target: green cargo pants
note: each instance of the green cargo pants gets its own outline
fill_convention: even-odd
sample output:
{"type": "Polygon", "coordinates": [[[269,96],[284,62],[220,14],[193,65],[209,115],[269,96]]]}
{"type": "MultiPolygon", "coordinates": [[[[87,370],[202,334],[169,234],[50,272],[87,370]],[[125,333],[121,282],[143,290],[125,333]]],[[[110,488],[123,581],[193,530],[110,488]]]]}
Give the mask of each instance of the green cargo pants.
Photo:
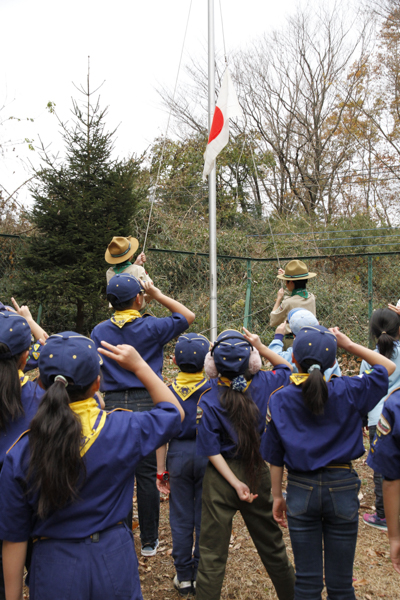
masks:
{"type": "MultiPolygon", "coordinates": [[[[226,566],[233,519],[236,512],[240,511],[262,561],[275,587],[279,600],[294,600],[294,570],[288,559],[281,531],[272,515],[272,503],[270,474],[268,466],[265,464],[258,489],[258,498],[251,503],[239,500],[236,491],[209,462],[203,482],[202,511],[200,538],[200,560],[197,577],[196,590],[196,600],[219,600],[226,566]]],[[[240,480],[246,483],[245,468],[240,460],[228,459],[227,464],[240,480]]]]}

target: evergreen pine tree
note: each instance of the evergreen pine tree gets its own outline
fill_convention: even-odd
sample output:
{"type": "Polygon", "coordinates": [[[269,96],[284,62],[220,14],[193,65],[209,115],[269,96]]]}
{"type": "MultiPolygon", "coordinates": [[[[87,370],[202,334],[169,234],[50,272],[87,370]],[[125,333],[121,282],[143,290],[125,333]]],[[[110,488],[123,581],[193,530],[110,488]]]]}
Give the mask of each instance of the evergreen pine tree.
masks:
{"type": "Polygon", "coordinates": [[[22,256],[23,278],[19,283],[19,297],[31,302],[42,303],[44,309],[45,325],[51,332],[70,329],[87,334],[96,323],[107,317],[107,303],[105,297],[106,278],[105,273],[107,266],[104,259],[105,250],[114,235],[127,236],[131,234],[130,227],[134,216],[147,191],[141,183],[141,159],[122,161],[112,159],[114,132],[106,132],[104,123],[107,109],[101,111],[98,100],[93,105],[88,76],[87,89],[81,88],[86,97],[85,110],[81,110],[77,101],[73,100],[73,124],[61,124],[62,135],[65,143],[66,159],[62,164],[44,152],[44,167],[39,171],[31,190],[35,203],[28,218],[34,227],[33,233],[26,241],[22,256]]]}

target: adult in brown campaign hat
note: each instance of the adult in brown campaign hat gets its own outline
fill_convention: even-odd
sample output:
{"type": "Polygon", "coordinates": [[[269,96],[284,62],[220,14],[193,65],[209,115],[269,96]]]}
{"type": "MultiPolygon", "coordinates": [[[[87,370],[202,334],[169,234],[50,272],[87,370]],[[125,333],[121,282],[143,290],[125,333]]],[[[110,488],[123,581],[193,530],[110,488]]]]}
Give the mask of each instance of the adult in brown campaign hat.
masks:
{"type": "MultiPolygon", "coordinates": [[[[307,280],[316,276],[316,273],[309,272],[307,265],[301,261],[296,259],[287,263],[284,270],[280,269],[278,273],[277,278],[285,282],[285,286],[289,296],[284,297],[285,291],[283,287],[279,289],[274,306],[270,314],[270,326],[275,328],[282,323],[287,320],[288,313],[294,308],[300,308],[308,310],[316,316],[315,296],[306,289],[307,280]]],[[[293,336],[289,326],[286,324],[284,340],[284,347],[285,349],[293,343],[293,336]]]]}
{"type": "Polygon", "coordinates": [[[112,239],[105,253],[105,259],[107,263],[111,265],[106,274],[107,284],[114,275],[122,273],[132,275],[137,279],[147,282],[152,282],[152,280],[143,266],[146,261],[146,257],[144,253],[139,254],[134,263],[130,262],[139,246],[138,240],[132,236],[124,237],[115,235],[112,239]]]}

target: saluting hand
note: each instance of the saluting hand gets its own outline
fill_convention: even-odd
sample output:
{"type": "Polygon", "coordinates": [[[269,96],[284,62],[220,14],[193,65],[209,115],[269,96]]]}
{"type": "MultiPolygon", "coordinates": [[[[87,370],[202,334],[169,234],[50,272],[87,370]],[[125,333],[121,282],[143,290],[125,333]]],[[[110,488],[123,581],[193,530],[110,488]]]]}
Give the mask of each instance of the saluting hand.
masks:
{"type": "Polygon", "coordinates": [[[263,345],[258,335],[250,332],[245,328],[243,326],[244,335],[245,339],[254,346],[257,350],[261,350],[260,349],[263,345]]]}
{"type": "Polygon", "coordinates": [[[145,363],[141,356],[134,347],[127,344],[122,344],[115,346],[105,341],[101,341],[101,343],[104,348],[97,348],[98,352],[103,355],[116,361],[121,366],[126,369],[131,370],[135,372],[138,367],[145,363]]]}
{"type": "Polygon", "coordinates": [[[334,328],[329,328],[329,331],[335,335],[337,342],[337,346],[346,350],[348,350],[353,342],[350,338],[340,331],[339,327],[332,327],[334,328]]]}
{"type": "Polygon", "coordinates": [[[287,321],[285,320],[284,322],[279,325],[276,329],[276,334],[280,334],[284,335],[285,333],[287,321]]]}
{"type": "Polygon", "coordinates": [[[155,286],[154,286],[153,282],[145,282],[141,280],[141,284],[144,290],[146,295],[152,299],[159,300],[157,299],[163,296],[163,295],[160,289],[159,289],[155,286]]]}

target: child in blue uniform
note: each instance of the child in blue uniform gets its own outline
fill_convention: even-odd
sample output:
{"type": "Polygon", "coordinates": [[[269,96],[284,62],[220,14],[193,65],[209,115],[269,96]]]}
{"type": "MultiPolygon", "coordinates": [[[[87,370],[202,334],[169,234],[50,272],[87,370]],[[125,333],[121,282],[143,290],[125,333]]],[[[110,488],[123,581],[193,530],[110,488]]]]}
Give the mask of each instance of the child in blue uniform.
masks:
{"type": "Polygon", "coordinates": [[[288,384],[291,369],[289,363],[263,345],[257,336],[246,331],[246,337],[233,329],[220,334],[205,362],[206,375],[213,378],[210,391],[204,394],[199,404],[199,421],[197,443],[197,455],[208,456],[209,461],[204,478],[200,540],[200,559],[197,578],[196,592],[198,600],[216,600],[220,598],[232,527],[232,520],[236,512],[240,511],[263,563],[274,585],[280,600],[293,600],[294,574],[288,558],[280,529],[273,519],[269,469],[262,459],[259,448],[269,396],[275,389],[288,384]],[[260,354],[269,360],[274,367],[274,371],[262,371],[260,354]]]}
{"type": "Polygon", "coordinates": [[[393,373],[395,366],[388,358],[354,343],[337,328],[329,330],[321,326],[301,328],[294,341],[293,356],[299,372],[291,376],[291,384],[271,395],[266,418],[267,426],[261,444],[262,457],[270,463],[274,503],[273,512],[278,523],[283,524],[287,503],[287,516],[296,569],[295,600],[320,600],[323,587],[324,563],[327,592],[329,600],[350,600],[355,598],[352,582],[353,565],[357,536],[360,481],[350,462],[363,455],[364,449],[362,439],[362,418],[388,390],[388,375],[393,373]],[[334,378],[326,384],[322,373],[335,362],[337,345],[367,361],[374,368],[362,376],[334,378]],[[283,464],[288,468],[287,501],[282,496],[283,464]]]}
{"type": "MultiPolygon", "coordinates": [[[[288,323],[294,338],[297,335],[301,328],[307,325],[311,326],[320,325],[314,314],[308,310],[300,308],[293,308],[288,315],[288,323]]],[[[282,324],[277,327],[274,338],[269,345],[269,348],[287,360],[292,365],[293,373],[298,373],[297,367],[293,361],[293,347],[291,346],[284,350],[283,349],[284,343],[283,341],[286,324],[286,320],[282,324]]],[[[329,381],[332,376],[341,376],[341,371],[337,360],[335,360],[334,366],[327,369],[324,373],[325,380],[329,381]]]]}
{"type": "MultiPolygon", "coordinates": [[[[165,295],[151,283],[139,281],[131,275],[117,274],[112,277],[107,286],[107,298],[116,311],[110,319],[99,324],[93,330],[91,336],[98,347],[103,339],[112,344],[131,344],[158,376],[162,379],[163,353],[163,346],[186,330],[195,318],[194,313],[177,301],[165,295]],[[139,314],[143,305],[145,292],[150,297],[171,311],[171,315],[163,318],[139,314]]],[[[157,465],[155,451],[142,460],[136,470],[137,498],[139,522],[143,556],[152,556],[156,554],[158,543],[159,505],[159,493],[156,486],[157,465]]],[[[124,408],[140,412],[151,410],[153,405],[149,394],[142,382],[133,373],[121,368],[119,364],[105,357],[102,367],[101,391],[104,392],[105,409],[124,408]]]]}
{"type": "Polygon", "coordinates": [[[396,388],[387,398],[382,408],[381,414],[376,427],[376,436],[371,447],[366,463],[374,470],[382,474],[383,479],[382,483],[384,506],[390,546],[390,555],[394,569],[400,574],[400,525],[399,521],[400,511],[400,389],[396,388]]]}
{"type": "MultiPolygon", "coordinates": [[[[0,471],[7,451],[21,433],[27,429],[39,406],[40,399],[44,392],[37,384],[29,380],[23,372],[29,352],[31,341],[31,331],[27,320],[13,312],[0,311],[0,471]]],[[[1,541],[0,543],[0,600],[5,600],[3,573],[1,565],[1,541]]]]}
{"type": "Polygon", "coordinates": [[[121,411],[107,413],[99,409],[93,395],[99,387],[100,361],[93,340],[72,332],[66,332],[49,337],[39,358],[40,379],[47,390],[28,433],[20,438],[8,452],[0,478],[0,535],[3,539],[3,563],[8,600],[21,600],[22,580],[27,541],[31,535],[34,539],[32,560],[29,576],[30,598],[43,600],[57,598],[80,600],[118,599],[142,600],[132,533],[122,522],[132,502],[135,467],[142,458],[179,432],[183,411],[173,395],[132,347],[123,344],[117,348],[105,343],[101,352],[110,359],[116,360],[121,367],[132,370],[146,386],[156,406],[152,411],[140,413],[121,411]]]}
{"type": "MultiPolygon", "coordinates": [[[[400,387],[400,354],[399,331],[400,322],[397,314],[387,308],[374,311],[370,323],[370,329],[371,337],[375,338],[377,342],[377,347],[375,351],[391,359],[396,365],[396,369],[393,374],[389,377],[389,386],[388,393],[382,397],[373,410],[368,413],[368,428],[369,432],[370,446],[372,445],[376,432],[377,426],[386,398],[396,389],[400,387]]],[[[371,514],[365,513],[362,520],[368,525],[384,531],[387,530],[382,491],[382,475],[378,472],[374,470],[374,487],[376,512],[371,514]]],[[[365,361],[362,361],[360,369],[361,374],[370,369],[370,365],[365,361]]]]}
{"type": "Polygon", "coordinates": [[[157,449],[157,486],[160,492],[169,493],[170,522],[173,545],[173,555],[176,572],[174,585],[181,595],[187,595],[194,592],[199,558],[199,542],[201,515],[202,483],[205,470],[208,461],[206,457],[196,456],[196,428],[197,406],[203,394],[210,389],[210,382],[204,377],[203,368],[205,358],[209,350],[210,342],[204,335],[190,332],[179,337],[175,349],[174,362],[180,367],[180,372],[170,387],[185,412],[185,418],[179,435],[170,440],[166,460],[167,472],[165,468],[166,446],[157,449]],[[195,529],[195,544],[193,537],[195,529]]]}

